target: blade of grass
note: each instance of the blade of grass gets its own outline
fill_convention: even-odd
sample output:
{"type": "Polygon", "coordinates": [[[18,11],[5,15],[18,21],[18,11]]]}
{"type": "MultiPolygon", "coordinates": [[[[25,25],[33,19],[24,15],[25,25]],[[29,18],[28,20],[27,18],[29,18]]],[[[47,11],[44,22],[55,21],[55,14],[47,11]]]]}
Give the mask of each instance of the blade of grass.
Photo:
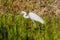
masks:
{"type": "Polygon", "coordinates": [[[20,29],[19,25],[20,19],[20,15],[17,15],[15,19],[16,29],[17,37],[16,35],[17,39],[18,40],[20,40],[20,29]]]}
{"type": "Polygon", "coordinates": [[[11,40],[12,38],[13,33],[12,28],[12,15],[8,16],[8,40],[11,40]]]}
{"type": "Polygon", "coordinates": [[[56,29],[56,25],[54,17],[53,16],[51,21],[52,23],[52,30],[53,28],[52,32],[53,30],[53,35],[52,35],[54,40],[58,40],[55,38],[57,38],[56,29]]]}
{"type": "Polygon", "coordinates": [[[29,26],[26,26],[30,28],[27,29],[27,34],[28,40],[34,40],[34,30],[33,23],[30,18],[29,20],[28,18],[29,22],[29,26]]]}
{"type": "Polygon", "coordinates": [[[41,34],[42,29],[41,31],[42,25],[38,22],[36,22],[37,29],[35,29],[35,33],[36,37],[35,35],[35,40],[42,40],[43,36],[42,38],[42,32],[41,34]]]}
{"type": "Polygon", "coordinates": [[[60,40],[60,15],[58,18],[58,25],[57,32],[58,30],[57,37],[58,35],[58,40],[60,40]]]}
{"type": "Polygon", "coordinates": [[[26,40],[26,19],[24,19],[23,16],[21,21],[23,22],[21,22],[22,26],[20,28],[20,39],[22,40],[26,40]]]}
{"type": "Polygon", "coordinates": [[[0,12],[0,29],[1,27],[1,16],[2,16],[0,12]]]}
{"type": "Polygon", "coordinates": [[[49,38],[48,33],[49,35],[48,30],[48,16],[46,16],[45,19],[45,25],[44,23],[45,27],[45,40],[49,40],[49,38]]]}

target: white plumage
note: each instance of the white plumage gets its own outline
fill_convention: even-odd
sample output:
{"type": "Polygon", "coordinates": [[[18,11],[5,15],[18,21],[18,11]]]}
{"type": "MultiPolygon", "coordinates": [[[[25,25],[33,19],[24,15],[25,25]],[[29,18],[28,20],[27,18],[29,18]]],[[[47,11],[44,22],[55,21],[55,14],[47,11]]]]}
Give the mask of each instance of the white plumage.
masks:
{"type": "Polygon", "coordinates": [[[24,19],[25,18],[30,18],[34,21],[37,21],[41,23],[42,24],[44,24],[44,20],[36,14],[32,12],[29,12],[29,15],[26,16],[26,12],[24,11],[21,12],[21,14],[23,14],[24,19]]]}

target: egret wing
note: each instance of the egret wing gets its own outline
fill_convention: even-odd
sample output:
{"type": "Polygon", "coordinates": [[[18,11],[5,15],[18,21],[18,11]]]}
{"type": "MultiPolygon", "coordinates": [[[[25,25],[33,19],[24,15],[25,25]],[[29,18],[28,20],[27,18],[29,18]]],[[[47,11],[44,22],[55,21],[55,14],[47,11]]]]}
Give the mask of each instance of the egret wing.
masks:
{"type": "Polygon", "coordinates": [[[30,11],[29,15],[32,20],[37,21],[43,24],[44,23],[43,19],[36,14],[31,12],[30,11]]]}

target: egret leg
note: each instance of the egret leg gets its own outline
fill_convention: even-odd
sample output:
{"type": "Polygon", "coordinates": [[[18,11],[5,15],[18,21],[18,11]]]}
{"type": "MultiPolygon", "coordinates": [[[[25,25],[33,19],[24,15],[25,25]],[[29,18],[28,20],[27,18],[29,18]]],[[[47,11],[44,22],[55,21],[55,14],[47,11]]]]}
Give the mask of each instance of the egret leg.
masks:
{"type": "Polygon", "coordinates": [[[34,28],[37,28],[36,23],[34,20],[33,23],[34,28]]]}

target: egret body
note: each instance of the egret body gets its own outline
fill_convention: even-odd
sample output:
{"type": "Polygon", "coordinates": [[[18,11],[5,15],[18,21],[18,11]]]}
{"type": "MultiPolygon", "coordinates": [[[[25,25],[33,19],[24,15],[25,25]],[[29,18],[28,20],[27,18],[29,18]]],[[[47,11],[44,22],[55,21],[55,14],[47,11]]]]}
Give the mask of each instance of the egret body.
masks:
{"type": "Polygon", "coordinates": [[[30,11],[28,16],[27,13],[24,11],[23,11],[20,13],[23,14],[24,19],[25,18],[31,18],[31,20],[41,22],[39,23],[44,24],[44,20],[36,14],[32,12],[31,13],[30,11]]]}

